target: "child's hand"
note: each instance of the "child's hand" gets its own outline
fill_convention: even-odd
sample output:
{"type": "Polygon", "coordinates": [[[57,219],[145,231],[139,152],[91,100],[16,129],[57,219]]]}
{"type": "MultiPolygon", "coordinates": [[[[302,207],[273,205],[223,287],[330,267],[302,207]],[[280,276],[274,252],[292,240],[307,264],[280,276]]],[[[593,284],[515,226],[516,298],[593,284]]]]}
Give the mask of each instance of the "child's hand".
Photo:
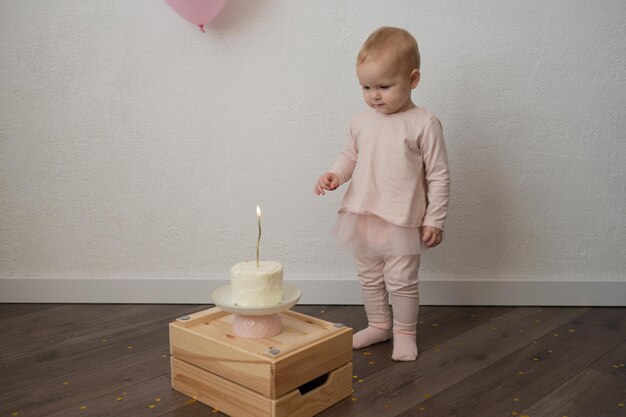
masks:
{"type": "Polygon", "coordinates": [[[422,226],[422,239],[427,247],[434,247],[441,243],[443,236],[443,232],[442,230],[432,226],[422,226]]]}
{"type": "Polygon", "coordinates": [[[331,191],[336,189],[340,185],[340,181],[338,176],[330,172],[325,172],[319,179],[313,191],[318,195],[325,195],[324,190],[329,190],[331,191]]]}

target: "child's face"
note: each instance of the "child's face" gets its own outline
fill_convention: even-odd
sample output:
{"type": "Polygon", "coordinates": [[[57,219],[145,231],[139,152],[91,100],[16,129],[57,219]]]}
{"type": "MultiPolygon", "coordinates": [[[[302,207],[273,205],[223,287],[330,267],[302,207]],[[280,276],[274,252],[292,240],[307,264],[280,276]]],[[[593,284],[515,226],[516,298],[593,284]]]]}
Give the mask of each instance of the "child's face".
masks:
{"type": "Polygon", "coordinates": [[[415,69],[409,72],[400,69],[387,63],[383,59],[378,61],[364,62],[357,66],[357,76],[362,87],[365,102],[372,108],[378,112],[386,114],[391,114],[407,110],[413,106],[411,99],[411,90],[415,88],[419,81],[419,70],[415,69]]]}

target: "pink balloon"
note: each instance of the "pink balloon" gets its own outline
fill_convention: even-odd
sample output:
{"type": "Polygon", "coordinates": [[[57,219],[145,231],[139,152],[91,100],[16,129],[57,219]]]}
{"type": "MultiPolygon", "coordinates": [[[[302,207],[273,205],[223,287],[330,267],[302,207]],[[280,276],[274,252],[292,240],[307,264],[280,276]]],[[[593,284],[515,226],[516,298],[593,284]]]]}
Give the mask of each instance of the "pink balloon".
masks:
{"type": "Polygon", "coordinates": [[[220,12],[224,6],[227,0],[165,0],[170,7],[186,20],[199,26],[202,31],[205,32],[204,25],[214,19],[220,12]]]}

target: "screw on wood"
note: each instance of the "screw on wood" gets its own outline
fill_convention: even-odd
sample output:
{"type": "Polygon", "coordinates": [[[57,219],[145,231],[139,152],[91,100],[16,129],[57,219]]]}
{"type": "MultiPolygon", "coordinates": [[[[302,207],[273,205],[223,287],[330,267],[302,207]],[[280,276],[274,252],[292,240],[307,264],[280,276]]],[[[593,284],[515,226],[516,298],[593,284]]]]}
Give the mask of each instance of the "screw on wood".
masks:
{"type": "Polygon", "coordinates": [[[280,350],[275,348],[273,348],[269,350],[269,353],[272,355],[276,355],[280,353],[280,350]]]}
{"type": "Polygon", "coordinates": [[[190,316],[188,315],[184,315],[180,317],[179,316],[179,320],[189,320],[190,318],[190,316]]]}
{"type": "Polygon", "coordinates": [[[341,328],[345,326],[341,323],[334,323],[334,327],[337,328],[341,328]]]}

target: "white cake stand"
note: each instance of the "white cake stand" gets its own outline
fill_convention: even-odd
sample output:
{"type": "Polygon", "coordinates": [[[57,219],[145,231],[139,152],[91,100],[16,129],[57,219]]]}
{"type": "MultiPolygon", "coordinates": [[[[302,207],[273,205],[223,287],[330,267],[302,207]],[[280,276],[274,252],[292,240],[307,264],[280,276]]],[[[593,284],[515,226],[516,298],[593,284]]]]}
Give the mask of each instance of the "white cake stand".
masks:
{"type": "Polygon", "coordinates": [[[240,306],[233,303],[232,299],[231,286],[229,285],[218,288],[212,292],[212,298],[216,306],[225,311],[233,314],[233,331],[236,335],[244,338],[257,339],[269,338],[278,334],[282,331],[282,323],[278,313],[288,310],[296,304],[301,296],[301,291],[297,288],[284,282],[282,290],[283,294],[281,302],[279,304],[267,306],[240,306]]]}

